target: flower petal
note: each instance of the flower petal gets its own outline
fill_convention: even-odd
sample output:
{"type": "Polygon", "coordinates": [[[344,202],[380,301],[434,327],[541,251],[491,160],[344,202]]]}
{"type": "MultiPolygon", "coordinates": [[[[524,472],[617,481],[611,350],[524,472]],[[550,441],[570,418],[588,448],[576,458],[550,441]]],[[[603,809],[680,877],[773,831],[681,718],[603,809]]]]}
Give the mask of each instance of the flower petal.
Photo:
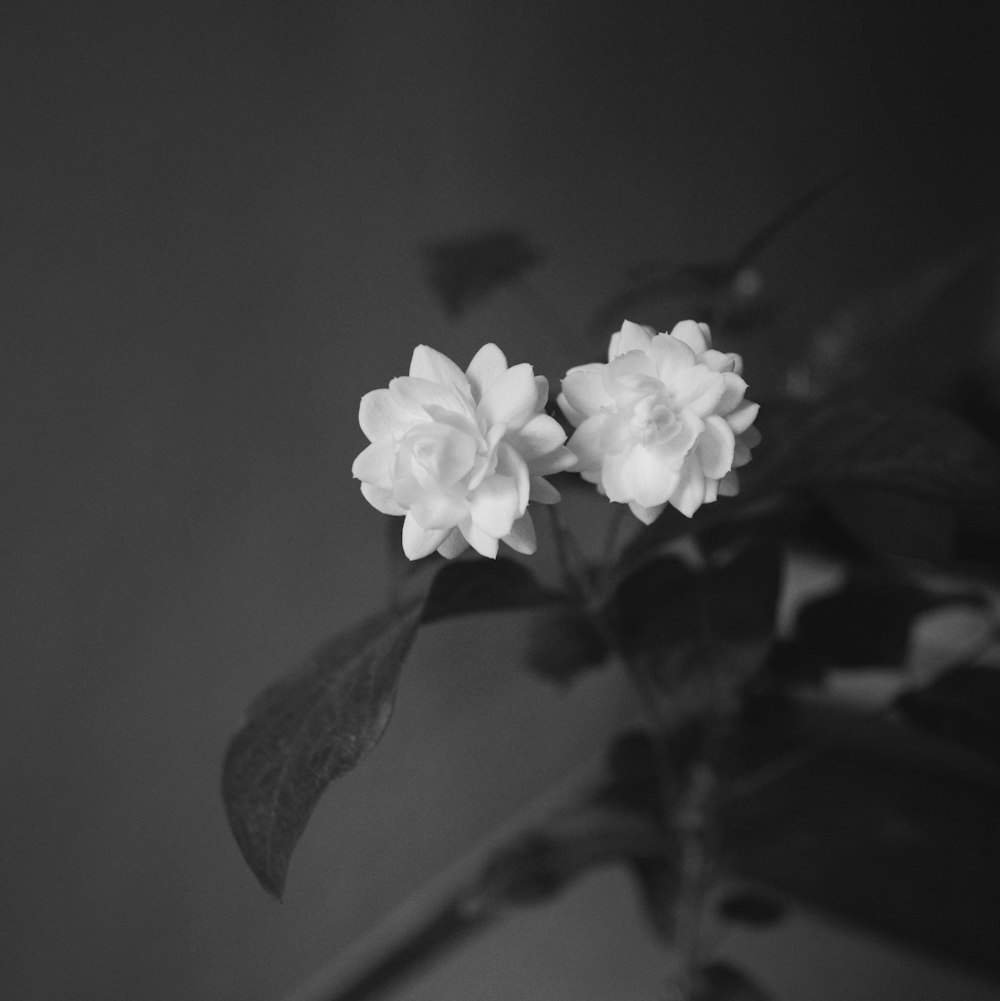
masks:
{"type": "Polygon", "coordinates": [[[483,480],[471,498],[470,515],[473,524],[497,540],[511,531],[514,521],[524,512],[519,502],[517,485],[511,476],[494,475],[483,480]]]}
{"type": "Polygon", "coordinates": [[[674,377],[677,370],[687,370],[696,365],[698,361],[697,357],[688,344],[679,339],[672,337],[669,333],[659,334],[653,339],[650,350],[650,356],[654,364],[654,370],[657,377],[666,383],[674,377]]]}
{"type": "Polygon", "coordinates": [[[532,555],[537,550],[537,542],[535,530],[530,513],[526,513],[519,518],[515,522],[510,533],[503,537],[503,541],[514,550],[525,555],[532,555]]]}
{"type": "Polygon", "coordinates": [[[744,401],[733,410],[723,415],[735,434],[745,433],[753,423],[757,416],[760,408],[758,404],[747,401],[744,401]]]}
{"type": "Polygon", "coordinates": [[[460,530],[456,527],[451,530],[444,540],[437,548],[438,553],[445,558],[452,559],[458,556],[468,548],[468,544],[460,530]]]}
{"type": "Polygon", "coordinates": [[[719,496],[737,496],[739,489],[739,479],[738,475],[735,471],[731,471],[718,483],[718,492],[719,496]]]}
{"type": "Polygon", "coordinates": [[[506,437],[506,441],[519,452],[526,461],[541,458],[559,448],[566,441],[566,434],[559,422],[545,414],[537,414],[518,430],[510,432],[506,437]]]}
{"type": "Polygon", "coordinates": [[[466,498],[447,494],[431,490],[425,490],[418,493],[408,505],[408,515],[413,517],[425,529],[450,529],[466,518],[471,506],[466,498]]]}
{"type": "Polygon", "coordinates": [[[698,440],[696,448],[705,476],[714,480],[719,479],[732,469],[736,437],[725,419],[713,414],[705,420],[705,430],[698,440]]]}
{"type": "Polygon", "coordinates": [[[387,436],[407,426],[415,419],[419,419],[420,410],[417,406],[407,407],[399,403],[389,389],[383,388],[365,394],[360,401],[359,412],[359,425],[366,436],[371,441],[387,436]]]}
{"type": "Polygon", "coordinates": [[[629,507],[633,514],[642,522],[647,525],[651,524],[662,512],[666,506],[665,504],[658,505],[651,507],[646,507],[634,501],[630,501],[629,507]]]}
{"type": "Polygon", "coordinates": [[[467,377],[472,389],[474,399],[481,400],[485,392],[508,368],[507,360],[502,350],[496,344],[490,343],[480,348],[470,363],[466,372],[467,377]]]}
{"type": "Polygon", "coordinates": [[[468,394],[470,390],[469,382],[465,374],[452,360],[437,350],[424,345],[418,345],[413,352],[409,372],[410,377],[426,380],[440,385],[453,387],[463,394],[468,394]]]}
{"type": "Polygon", "coordinates": [[[738,374],[734,373],[724,373],[720,376],[724,383],[724,391],[716,406],[716,412],[724,416],[728,415],[742,403],[748,387],[746,382],[738,374]]]}
{"type": "Polygon", "coordinates": [[[488,558],[495,559],[498,551],[498,540],[469,520],[460,526],[462,533],[470,545],[481,555],[488,558]]]}
{"type": "Polygon", "coordinates": [[[700,463],[690,455],[683,466],[678,484],[676,489],[669,499],[669,503],[687,517],[691,517],[704,502],[706,482],[700,463]]]}
{"type": "Polygon", "coordinates": [[[396,449],[395,443],[389,438],[381,438],[374,441],[357,456],[352,465],[352,475],[361,481],[384,488],[391,488],[393,481],[392,472],[396,449]]]}
{"type": "Polygon", "coordinates": [[[670,336],[682,342],[690,348],[696,355],[700,355],[711,348],[711,336],[708,326],[691,320],[684,320],[675,325],[670,332],[670,336]]]}
{"type": "Polygon", "coordinates": [[[586,419],[600,412],[603,408],[612,406],[613,401],[604,386],[603,374],[606,366],[598,362],[571,368],[561,382],[562,390],[557,401],[564,414],[574,426],[578,426],[586,419]]]}
{"type": "Polygon", "coordinates": [[[587,419],[577,428],[567,443],[567,447],[577,458],[577,471],[583,473],[588,471],[592,472],[600,469],[607,455],[602,446],[602,439],[604,435],[604,427],[607,420],[603,414],[587,419]]]}
{"type": "Polygon", "coordinates": [[[727,388],[726,380],[727,376],[714,372],[700,364],[675,374],[670,385],[676,396],[676,405],[692,412],[703,418],[715,412],[727,388]]]}
{"type": "Polygon", "coordinates": [[[652,507],[666,503],[678,485],[678,473],[676,467],[666,463],[660,449],[638,445],[631,448],[627,454],[627,459],[622,468],[623,481],[628,500],[633,500],[644,507],[652,507]]]}
{"type": "Polygon", "coordinates": [[[453,386],[444,385],[420,378],[406,376],[390,380],[389,389],[395,402],[402,408],[412,411],[418,408],[423,409],[429,406],[435,406],[459,413],[472,413],[473,405],[470,393],[464,396],[453,386]]]}
{"type": "Polygon", "coordinates": [[[609,342],[608,362],[622,354],[632,351],[648,352],[651,340],[655,333],[654,329],[626,320],[619,331],[613,334],[609,342]]]}
{"type": "Polygon", "coordinates": [[[402,533],[402,545],[404,553],[410,560],[420,559],[435,551],[442,544],[449,534],[450,529],[427,529],[421,526],[412,515],[408,514],[404,521],[402,533]]]}
{"type": "Polygon", "coordinates": [[[377,510],[384,514],[397,516],[407,514],[406,510],[393,497],[391,490],[362,482],[360,486],[361,492],[367,501],[377,510]]]}
{"type": "Polygon", "coordinates": [[[532,476],[530,479],[530,489],[529,498],[531,502],[546,504],[556,504],[561,498],[560,492],[545,479],[541,476],[532,476]]]}
{"type": "Polygon", "coordinates": [[[514,429],[520,429],[535,413],[537,390],[532,369],[529,364],[523,363],[505,370],[486,390],[477,408],[477,413],[491,424],[503,423],[514,429]]]}

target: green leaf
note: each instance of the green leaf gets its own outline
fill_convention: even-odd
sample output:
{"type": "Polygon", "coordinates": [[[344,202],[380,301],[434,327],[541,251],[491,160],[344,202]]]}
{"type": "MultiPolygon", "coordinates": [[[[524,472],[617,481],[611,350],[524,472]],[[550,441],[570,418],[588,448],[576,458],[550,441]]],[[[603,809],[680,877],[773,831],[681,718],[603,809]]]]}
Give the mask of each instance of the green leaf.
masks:
{"type": "Polygon", "coordinates": [[[1000,668],[985,666],[960,666],[946,672],[925,688],[904,694],[897,699],[896,708],[903,719],[921,729],[978,755],[996,764],[1000,764],[1000,668]]]}
{"type": "Polygon", "coordinates": [[[266,891],[281,898],[291,855],[321,795],[332,780],[350,770],[378,742],[391,716],[400,667],[415,637],[422,613],[422,601],[415,601],[402,609],[383,612],[334,637],[298,669],[263,692],[250,707],[247,722],[231,741],[224,763],[222,791],[230,826],[247,863],[266,891]]]}
{"type": "Polygon", "coordinates": [[[512,230],[500,229],[476,234],[465,238],[437,242],[422,249],[428,265],[428,282],[449,313],[456,316],[497,288],[512,281],[525,271],[538,263],[541,256],[524,235],[512,230]]]}
{"type": "Polygon", "coordinates": [[[507,611],[542,606],[562,599],[561,593],[543,587],[528,568],[512,560],[500,558],[494,560],[463,560],[445,564],[436,574],[425,604],[422,620],[427,623],[454,616],[491,611],[507,611]]]}

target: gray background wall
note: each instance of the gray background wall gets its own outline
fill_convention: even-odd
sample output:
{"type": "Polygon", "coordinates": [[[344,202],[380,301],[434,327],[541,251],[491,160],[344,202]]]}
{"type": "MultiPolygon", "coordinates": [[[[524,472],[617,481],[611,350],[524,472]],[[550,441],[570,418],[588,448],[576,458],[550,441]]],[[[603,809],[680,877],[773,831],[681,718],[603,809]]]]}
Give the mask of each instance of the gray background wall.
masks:
{"type": "Polygon", "coordinates": [[[5,995],[18,998],[276,999],[588,752],[632,710],[613,678],[593,678],[565,699],[513,667],[518,621],[501,624],[496,649],[484,648],[481,624],[431,630],[418,642],[386,743],[323,802],[296,858],[284,906],[265,898],[243,866],[226,828],[217,790],[220,756],[250,697],[314,645],[382,600],[382,524],[360,497],[348,469],[363,440],[355,424],[358,397],[404,370],[413,344],[427,341],[464,362],[488,338],[557,379],[580,350],[525,300],[506,292],[462,321],[447,320],[425,286],[416,249],[427,240],[499,224],[526,228],[549,257],[532,281],[572,330],[581,327],[627,266],[649,259],[709,260],[723,256],[815,179],[848,163],[859,171],[769,251],[765,278],[784,293],[795,323],[821,318],[845,290],[874,283],[995,222],[998,22],[989,4],[705,3],[300,3],[255,1],[237,4],[22,4],[6,8],[0,38],[0,279],[4,610],[0,728],[2,964],[5,995]]]}

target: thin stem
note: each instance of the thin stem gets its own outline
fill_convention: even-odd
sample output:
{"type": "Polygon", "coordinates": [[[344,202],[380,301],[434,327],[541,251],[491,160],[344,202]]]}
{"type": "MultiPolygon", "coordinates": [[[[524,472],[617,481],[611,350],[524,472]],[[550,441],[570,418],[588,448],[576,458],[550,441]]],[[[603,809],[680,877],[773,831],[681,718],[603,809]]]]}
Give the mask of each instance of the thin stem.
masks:
{"type": "Polygon", "coordinates": [[[711,808],[716,786],[715,772],[707,762],[700,762],[694,769],[685,794],[674,810],[673,825],[680,851],[680,882],[676,907],[676,944],[679,960],[679,968],[675,984],[678,998],[687,1001],[695,997],[704,960],[704,931],[707,893],[711,882],[714,865],[710,849],[712,812],[711,808]]]}

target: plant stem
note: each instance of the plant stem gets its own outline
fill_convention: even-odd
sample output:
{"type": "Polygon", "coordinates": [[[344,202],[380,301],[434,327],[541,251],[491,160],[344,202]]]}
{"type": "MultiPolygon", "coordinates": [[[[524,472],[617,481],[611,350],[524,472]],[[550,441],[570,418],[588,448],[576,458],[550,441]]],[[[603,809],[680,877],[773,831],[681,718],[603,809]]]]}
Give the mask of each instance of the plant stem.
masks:
{"type": "Polygon", "coordinates": [[[680,862],[679,868],[680,882],[676,907],[676,947],[678,955],[678,971],[675,984],[677,1001],[691,1001],[696,995],[704,959],[704,932],[706,899],[712,876],[713,866],[710,848],[711,806],[714,799],[716,780],[712,767],[702,760],[693,768],[690,780],[684,794],[673,812],[673,825],[679,848],[680,862]]]}

